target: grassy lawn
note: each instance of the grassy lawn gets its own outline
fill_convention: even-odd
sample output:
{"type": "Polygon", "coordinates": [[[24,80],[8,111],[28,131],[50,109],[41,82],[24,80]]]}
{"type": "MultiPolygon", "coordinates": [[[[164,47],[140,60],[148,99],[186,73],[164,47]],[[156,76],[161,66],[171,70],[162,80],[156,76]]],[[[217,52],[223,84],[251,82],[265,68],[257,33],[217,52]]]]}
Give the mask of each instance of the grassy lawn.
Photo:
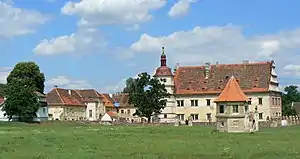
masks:
{"type": "Polygon", "coordinates": [[[132,127],[122,126],[78,125],[68,123],[36,124],[4,123],[0,123],[0,159],[33,159],[47,159],[81,159],[104,158],[122,159],[127,158],[135,158],[152,159],[156,158],[181,159],[197,159],[229,159],[227,158],[254,159],[264,158],[273,159],[291,159],[300,158],[300,127],[279,128],[265,129],[253,135],[247,134],[237,134],[217,133],[212,131],[212,128],[195,126],[191,127],[181,126],[183,127],[159,126],[154,127],[130,126],[132,127]]]}

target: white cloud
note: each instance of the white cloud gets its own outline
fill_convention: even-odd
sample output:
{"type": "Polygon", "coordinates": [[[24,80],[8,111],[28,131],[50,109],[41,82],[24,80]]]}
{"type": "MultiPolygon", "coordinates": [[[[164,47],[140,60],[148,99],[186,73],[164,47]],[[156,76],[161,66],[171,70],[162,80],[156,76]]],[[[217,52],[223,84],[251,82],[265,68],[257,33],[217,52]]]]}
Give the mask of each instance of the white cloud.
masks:
{"type": "Polygon", "coordinates": [[[288,31],[284,31],[271,35],[265,35],[246,37],[242,32],[242,28],[230,25],[225,26],[201,27],[196,27],[192,30],[175,32],[166,36],[155,37],[144,33],[139,40],[131,45],[130,50],[136,53],[152,53],[161,54],[160,48],[164,45],[166,48],[166,52],[171,63],[195,64],[200,65],[206,62],[215,62],[211,60],[221,60],[220,63],[235,63],[240,62],[244,59],[255,61],[269,60],[274,59],[278,63],[284,63],[285,59],[289,58],[288,54],[282,54],[283,51],[300,48],[300,29],[297,29],[288,31]]]}
{"type": "Polygon", "coordinates": [[[61,88],[78,89],[85,89],[92,88],[91,84],[84,80],[74,80],[69,78],[65,76],[58,76],[56,77],[46,81],[45,83],[46,91],[48,91],[50,90],[56,85],[61,88]]]}
{"type": "Polygon", "coordinates": [[[6,84],[7,80],[6,82],[6,79],[8,76],[10,72],[13,68],[11,67],[0,67],[0,83],[6,84]]]}
{"type": "Polygon", "coordinates": [[[288,66],[287,64],[284,68],[285,73],[291,75],[296,76],[300,76],[300,65],[296,65],[290,64],[288,66]]]}
{"type": "Polygon", "coordinates": [[[45,39],[40,42],[34,49],[33,52],[38,55],[55,55],[69,53],[86,53],[93,50],[97,48],[98,50],[104,47],[106,44],[102,38],[102,37],[99,32],[95,29],[91,28],[81,28],[79,31],[70,35],[66,35],[57,37],[50,40],[45,39]]]}
{"type": "Polygon", "coordinates": [[[66,15],[78,15],[81,19],[78,25],[86,25],[90,26],[108,24],[131,24],[135,23],[144,22],[150,20],[152,17],[149,12],[158,9],[162,7],[166,4],[166,0],[83,0],[79,2],[70,2],[72,1],[67,2],[61,10],[62,13],[66,15]]]}
{"type": "Polygon", "coordinates": [[[139,24],[135,24],[132,26],[125,29],[128,31],[135,31],[140,30],[140,25],[139,24]]]}
{"type": "Polygon", "coordinates": [[[45,23],[49,20],[49,16],[34,10],[30,10],[19,8],[14,7],[12,1],[10,2],[6,2],[0,1],[0,27],[1,25],[0,34],[0,38],[8,38],[12,37],[19,36],[35,32],[35,31],[38,28],[36,27],[45,23]]]}
{"type": "Polygon", "coordinates": [[[196,0],[178,0],[172,7],[168,13],[169,16],[173,18],[181,17],[187,15],[190,7],[191,3],[194,3],[198,1],[196,0]]]}

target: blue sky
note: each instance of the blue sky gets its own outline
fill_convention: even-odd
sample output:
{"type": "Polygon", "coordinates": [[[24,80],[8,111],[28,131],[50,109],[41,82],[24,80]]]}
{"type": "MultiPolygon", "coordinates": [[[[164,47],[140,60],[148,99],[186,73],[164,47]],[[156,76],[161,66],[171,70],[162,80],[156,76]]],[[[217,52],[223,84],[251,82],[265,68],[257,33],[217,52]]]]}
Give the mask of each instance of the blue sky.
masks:
{"type": "Polygon", "coordinates": [[[299,60],[300,40],[300,23],[298,19],[300,0],[254,0],[250,1],[232,0],[171,0],[167,1],[161,0],[82,0],[71,1],[55,0],[36,0],[28,1],[20,0],[0,1],[0,18],[0,34],[1,61],[0,66],[0,82],[5,82],[5,78],[16,63],[23,61],[35,61],[46,75],[46,92],[55,85],[66,88],[94,88],[102,92],[112,92],[121,90],[126,78],[135,76],[139,73],[145,71],[152,73],[159,65],[159,58],[161,46],[165,46],[169,67],[174,68],[175,64],[186,65],[202,65],[206,62],[233,63],[241,63],[242,60],[259,61],[275,60],[277,65],[276,70],[280,77],[281,87],[291,84],[300,85],[300,64],[299,60]]]}

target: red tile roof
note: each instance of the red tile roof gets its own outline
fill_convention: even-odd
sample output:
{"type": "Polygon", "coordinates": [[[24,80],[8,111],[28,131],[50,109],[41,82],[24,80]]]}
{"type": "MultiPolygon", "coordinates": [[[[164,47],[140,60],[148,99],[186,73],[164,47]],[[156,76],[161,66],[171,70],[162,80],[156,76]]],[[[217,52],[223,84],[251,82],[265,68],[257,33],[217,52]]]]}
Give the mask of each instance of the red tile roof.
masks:
{"type": "Polygon", "coordinates": [[[86,106],[81,98],[77,92],[73,90],[70,90],[58,88],[55,88],[47,94],[46,97],[48,105],[61,105],[78,106],[86,106]]]}
{"type": "Polygon", "coordinates": [[[234,76],[232,76],[225,87],[221,94],[219,96],[214,102],[244,102],[248,101],[248,99],[246,95],[244,94],[234,76]]]}
{"type": "Polygon", "coordinates": [[[114,103],[113,99],[108,95],[110,94],[104,94],[106,93],[100,94],[100,93],[98,94],[102,96],[103,103],[105,107],[114,107],[114,103]]]}
{"type": "Polygon", "coordinates": [[[224,64],[210,65],[209,68],[208,78],[206,80],[205,71],[205,66],[199,66],[179,67],[176,71],[174,79],[175,85],[175,94],[198,94],[221,93],[231,76],[234,76],[238,82],[243,92],[264,92],[268,91],[271,74],[272,62],[260,62],[258,63],[236,64],[224,64]]]}

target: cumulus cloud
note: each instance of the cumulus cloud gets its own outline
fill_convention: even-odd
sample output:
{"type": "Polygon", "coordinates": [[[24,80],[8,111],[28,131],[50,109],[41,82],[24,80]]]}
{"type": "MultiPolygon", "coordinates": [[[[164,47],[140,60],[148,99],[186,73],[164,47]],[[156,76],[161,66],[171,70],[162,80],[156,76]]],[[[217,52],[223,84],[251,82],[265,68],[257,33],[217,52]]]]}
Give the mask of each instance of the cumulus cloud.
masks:
{"type": "Polygon", "coordinates": [[[87,82],[88,81],[82,80],[75,80],[70,78],[66,76],[57,76],[57,77],[50,79],[45,82],[46,91],[50,91],[55,85],[61,88],[78,89],[85,89],[92,88],[92,85],[87,82]]]}
{"type": "Polygon", "coordinates": [[[150,11],[158,9],[162,7],[166,4],[166,0],[85,0],[77,2],[68,1],[61,10],[61,12],[66,15],[76,15],[80,17],[79,25],[91,26],[109,24],[129,24],[143,22],[150,20],[152,17],[150,11]]]}
{"type": "Polygon", "coordinates": [[[199,65],[205,62],[215,62],[211,60],[221,60],[222,63],[233,63],[240,62],[244,59],[253,60],[253,61],[270,60],[276,58],[280,59],[284,55],[280,52],[284,50],[295,49],[300,48],[300,41],[298,40],[300,36],[300,29],[297,29],[289,31],[284,31],[271,35],[263,35],[248,37],[244,36],[242,32],[242,28],[236,26],[229,25],[225,26],[197,27],[191,30],[175,32],[166,36],[155,37],[147,34],[143,34],[138,41],[131,45],[130,49],[136,53],[153,53],[160,54],[160,48],[164,45],[169,58],[172,63],[195,64],[199,65]]]}
{"type": "Polygon", "coordinates": [[[187,15],[191,4],[196,2],[199,0],[178,0],[171,8],[169,12],[168,13],[169,16],[173,18],[181,17],[187,15]]]}
{"type": "Polygon", "coordinates": [[[21,36],[27,34],[35,32],[38,26],[43,24],[47,22],[50,18],[50,16],[34,10],[31,10],[14,7],[12,1],[8,1],[4,2],[5,1],[0,1],[0,27],[1,25],[0,34],[0,38],[8,38],[17,36],[21,36]]]}
{"type": "Polygon", "coordinates": [[[70,35],[66,35],[57,37],[49,40],[45,39],[40,42],[34,49],[33,52],[38,55],[54,55],[70,53],[86,53],[95,49],[99,49],[103,48],[106,44],[106,43],[99,32],[95,29],[91,28],[82,28],[77,32],[70,35]]]}

